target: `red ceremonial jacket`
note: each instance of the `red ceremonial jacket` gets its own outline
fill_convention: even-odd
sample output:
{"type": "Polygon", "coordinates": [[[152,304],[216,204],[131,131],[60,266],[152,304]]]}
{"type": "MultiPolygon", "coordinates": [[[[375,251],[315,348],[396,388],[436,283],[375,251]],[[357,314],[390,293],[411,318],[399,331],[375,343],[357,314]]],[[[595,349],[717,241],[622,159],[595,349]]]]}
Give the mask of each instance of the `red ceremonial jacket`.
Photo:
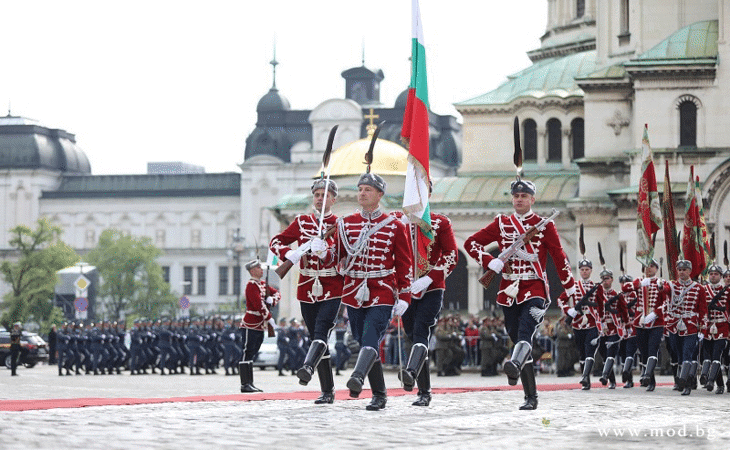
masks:
{"type": "Polygon", "coordinates": [[[378,210],[368,213],[359,211],[346,217],[337,219],[337,230],[333,249],[325,259],[334,257],[339,263],[338,269],[344,277],[342,300],[346,305],[358,308],[372,307],[378,305],[394,305],[398,298],[410,303],[410,289],[411,252],[403,223],[394,216],[378,210]],[[356,296],[365,295],[357,300],[356,296]]]}
{"type": "MultiPolygon", "coordinates": [[[[529,253],[537,254],[537,261],[531,262],[520,258],[515,255],[508,261],[503,270],[497,298],[497,303],[504,306],[511,306],[514,301],[518,304],[535,297],[548,299],[547,275],[545,273],[548,253],[555,263],[563,287],[568,290],[575,285],[569,261],[562,248],[558,234],[554,224],[550,221],[543,231],[538,233],[529,243],[526,247],[529,253]],[[503,290],[514,283],[518,279],[518,292],[516,300],[508,296],[503,290]],[[505,274],[508,266],[512,269],[512,275],[505,274]]],[[[501,215],[497,216],[493,222],[467,239],[464,245],[465,251],[485,269],[494,257],[486,251],[485,246],[497,241],[500,251],[509,247],[524,232],[531,226],[539,223],[543,218],[530,211],[522,216],[515,213],[509,216],[501,215]],[[517,229],[513,221],[517,224],[517,229]]]]}
{"type": "MultiPolygon", "coordinates": [[[[427,247],[428,256],[427,269],[426,273],[416,275],[413,279],[417,279],[421,276],[428,276],[432,279],[432,283],[423,291],[417,296],[413,296],[414,299],[419,299],[427,292],[435,290],[445,290],[445,280],[452,272],[456,266],[458,259],[458,249],[454,236],[450,219],[442,214],[431,213],[431,221],[434,238],[427,247]]],[[[408,237],[409,247],[413,252],[413,236],[417,229],[417,225],[410,223],[406,225],[406,230],[408,237]]],[[[401,211],[391,213],[403,221],[405,216],[401,211]]]]}
{"type": "Polygon", "coordinates": [[[722,311],[710,310],[709,306],[716,294],[723,289],[723,284],[719,283],[715,285],[709,283],[703,287],[706,289],[707,315],[708,318],[707,325],[702,331],[706,339],[715,340],[726,339],[730,338],[730,327],[728,323],[728,310],[730,307],[730,288],[724,290],[718,299],[715,306],[723,309],[722,311]]]}
{"type": "MultiPolygon", "coordinates": [[[[342,276],[336,272],[336,261],[330,261],[328,265],[310,251],[301,258],[299,265],[300,271],[297,292],[297,300],[306,303],[312,303],[342,297],[342,276]],[[313,292],[312,287],[317,277],[322,286],[322,294],[318,296],[313,292]]],[[[312,213],[298,215],[292,223],[281,233],[275,236],[269,244],[270,250],[276,254],[282,261],[290,249],[290,245],[296,242],[299,247],[318,235],[320,214],[312,213]]],[[[323,230],[327,229],[335,224],[337,217],[330,213],[325,216],[323,230]]],[[[327,239],[329,245],[334,244],[334,236],[327,239]]]]}
{"type": "Polygon", "coordinates": [[[674,333],[680,336],[692,335],[697,333],[707,326],[707,316],[706,289],[701,285],[695,281],[691,281],[687,284],[683,284],[678,280],[673,280],[664,284],[664,290],[666,297],[664,306],[665,312],[665,328],[668,333],[674,333]]]}
{"type": "MultiPolygon", "coordinates": [[[[583,306],[571,323],[573,329],[583,330],[598,327],[601,331],[602,322],[599,320],[603,313],[603,308],[604,292],[601,284],[590,296],[589,303],[596,303],[597,306],[583,306]]],[[[564,292],[558,297],[558,305],[562,310],[565,315],[569,309],[574,307],[596,284],[590,280],[580,280],[576,285],[576,294],[574,298],[568,295],[564,292]]]]}
{"type": "Polygon", "coordinates": [[[628,337],[626,327],[629,322],[629,318],[626,301],[623,295],[619,296],[609,304],[608,301],[616,296],[617,292],[613,289],[606,291],[604,288],[604,297],[602,301],[603,306],[602,310],[601,321],[603,325],[603,334],[609,336],[618,334],[622,338],[628,337]]]}
{"type": "Polygon", "coordinates": [[[245,289],[246,311],[242,321],[241,326],[245,328],[263,331],[267,328],[267,323],[272,317],[269,308],[265,301],[267,296],[273,297],[273,304],[269,306],[275,306],[280,300],[280,293],[274,288],[269,286],[267,291],[265,280],[256,280],[252,278],[248,282],[245,289]]]}
{"type": "Polygon", "coordinates": [[[633,282],[624,284],[622,288],[623,292],[634,292],[637,299],[635,306],[635,314],[633,322],[634,328],[647,328],[664,327],[665,323],[664,310],[664,306],[666,295],[664,290],[658,287],[659,282],[666,284],[664,280],[652,277],[648,286],[642,287],[640,278],[635,279],[633,282]],[[654,321],[648,324],[644,324],[644,317],[653,311],[657,317],[654,321]]]}

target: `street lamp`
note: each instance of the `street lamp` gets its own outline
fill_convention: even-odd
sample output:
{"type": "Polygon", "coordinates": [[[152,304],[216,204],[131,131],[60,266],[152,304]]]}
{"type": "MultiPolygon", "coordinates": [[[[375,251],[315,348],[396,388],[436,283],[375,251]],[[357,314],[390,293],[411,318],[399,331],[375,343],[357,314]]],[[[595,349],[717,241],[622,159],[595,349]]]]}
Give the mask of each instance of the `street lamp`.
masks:
{"type": "Polygon", "coordinates": [[[232,237],[231,246],[228,248],[227,253],[229,257],[235,260],[235,264],[234,281],[235,284],[235,274],[238,273],[238,286],[234,285],[234,294],[237,288],[238,292],[236,296],[237,309],[240,313],[241,307],[241,280],[242,278],[240,268],[240,261],[241,255],[244,251],[245,237],[241,235],[240,228],[237,228],[232,237]]]}

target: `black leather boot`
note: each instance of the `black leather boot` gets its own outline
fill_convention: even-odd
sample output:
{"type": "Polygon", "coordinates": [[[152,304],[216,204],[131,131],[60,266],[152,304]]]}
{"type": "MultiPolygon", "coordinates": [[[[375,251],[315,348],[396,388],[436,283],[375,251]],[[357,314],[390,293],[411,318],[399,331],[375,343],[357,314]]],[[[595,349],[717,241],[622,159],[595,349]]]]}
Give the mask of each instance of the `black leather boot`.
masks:
{"type": "Polygon", "coordinates": [[[423,367],[418,374],[417,378],[418,392],[418,397],[416,401],[411,404],[414,406],[429,406],[432,398],[431,395],[431,388],[430,377],[429,362],[427,357],[423,367]]]}
{"type": "Polygon", "coordinates": [[[358,398],[362,390],[365,378],[368,374],[378,358],[378,354],[377,350],[371,347],[366,346],[361,348],[352,374],[346,384],[350,392],[349,395],[353,398],[358,398]]]}
{"type": "Polygon", "coordinates": [[[299,379],[299,384],[305,386],[310,382],[313,374],[328,347],[324,341],[317,339],[312,342],[306,356],[302,367],[297,372],[297,376],[299,379]]]}
{"type": "Polygon", "coordinates": [[[680,390],[679,385],[680,384],[679,379],[678,372],[679,368],[678,368],[677,364],[671,364],[671,368],[673,376],[673,380],[674,384],[672,390],[680,390]]]}
{"type": "Polygon", "coordinates": [[[582,390],[590,390],[591,386],[591,382],[590,377],[591,373],[594,363],[594,358],[588,356],[585,361],[583,374],[579,382],[582,386],[582,390]]]}
{"type": "Polygon", "coordinates": [[[647,391],[653,391],[655,387],[655,383],[654,370],[656,366],[657,362],[657,358],[653,356],[648,358],[643,379],[642,378],[641,385],[647,387],[647,391]]]}
{"type": "Polygon", "coordinates": [[[239,363],[239,370],[241,385],[240,389],[242,393],[246,393],[263,392],[259,389],[253,385],[253,366],[252,361],[243,362],[243,361],[239,363]]]}
{"type": "Polygon", "coordinates": [[[402,370],[399,376],[403,383],[403,387],[405,391],[412,391],[418,375],[422,369],[428,355],[428,349],[423,343],[418,343],[413,345],[409,359],[406,368],[402,370]]]}
{"type": "MultiPolygon", "coordinates": [[[[603,369],[602,374],[599,380],[603,386],[607,386],[610,376],[613,372],[614,361],[614,357],[608,357],[605,362],[603,369]]],[[[615,387],[615,381],[614,383],[614,389],[615,387]]]]}
{"type": "Polygon", "coordinates": [[[366,410],[373,411],[377,411],[385,408],[387,401],[387,393],[381,361],[377,359],[368,373],[368,378],[372,394],[371,403],[366,406],[366,410]]]}
{"type": "Polygon", "coordinates": [[[520,341],[515,344],[511,359],[504,364],[503,369],[508,378],[508,383],[513,386],[517,384],[517,382],[521,375],[521,370],[526,361],[528,361],[531,355],[532,347],[527,341],[520,341]]]}
{"type": "Polygon", "coordinates": [[[716,382],[717,384],[717,388],[715,392],[717,394],[723,394],[725,390],[725,387],[723,379],[722,370],[720,369],[718,373],[716,382]]]}
{"type": "Polygon", "coordinates": [[[693,361],[691,364],[690,371],[690,376],[689,380],[690,384],[692,390],[697,390],[698,386],[697,375],[697,370],[699,365],[697,361],[693,361]]]}
{"type": "Polygon", "coordinates": [[[690,378],[690,372],[692,363],[689,361],[684,361],[682,364],[680,373],[679,378],[679,384],[682,391],[681,395],[690,395],[691,390],[691,386],[689,378],[690,378]]]}
{"type": "MultiPolygon", "coordinates": [[[[712,361],[710,366],[708,369],[708,375],[706,379],[705,388],[710,392],[712,392],[714,388],[715,382],[717,378],[720,373],[720,361],[712,361]]],[[[718,387],[722,386],[722,382],[718,383],[718,387]]],[[[703,370],[704,368],[704,362],[703,364],[703,370]]]]}
{"type": "MultiPolygon", "coordinates": [[[[705,359],[702,364],[699,382],[701,386],[705,387],[708,382],[708,375],[712,361],[708,360],[710,359],[705,359]]],[[[709,389],[710,391],[713,389],[709,389]]]]}
{"type": "Polygon", "coordinates": [[[624,384],[623,388],[632,388],[634,384],[633,381],[633,365],[634,361],[633,357],[627,357],[624,363],[622,374],[622,381],[624,384]]]}
{"type": "Polygon", "coordinates": [[[334,382],[331,364],[331,359],[328,355],[327,357],[322,358],[317,366],[317,370],[322,394],[313,402],[316,404],[333,404],[335,396],[334,387],[334,382]]]}
{"type": "Polygon", "coordinates": [[[536,410],[538,403],[536,385],[535,375],[533,363],[526,363],[523,368],[520,375],[525,395],[525,403],[518,408],[521,410],[536,410]]]}

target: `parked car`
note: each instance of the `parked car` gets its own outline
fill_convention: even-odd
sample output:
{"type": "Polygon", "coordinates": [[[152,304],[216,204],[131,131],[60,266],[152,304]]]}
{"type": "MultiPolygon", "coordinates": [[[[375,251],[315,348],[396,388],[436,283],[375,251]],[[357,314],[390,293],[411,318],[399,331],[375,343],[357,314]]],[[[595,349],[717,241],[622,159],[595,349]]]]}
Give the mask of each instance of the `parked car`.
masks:
{"type": "MultiPolygon", "coordinates": [[[[277,344],[277,337],[264,337],[264,339],[258,354],[255,358],[253,363],[254,367],[258,367],[264,370],[268,367],[276,368],[279,358],[279,350],[277,344]]],[[[333,361],[336,361],[336,353],[335,346],[336,340],[334,332],[330,334],[328,345],[331,357],[333,361]]]]}
{"type": "MultiPolygon", "coordinates": [[[[23,331],[21,339],[21,349],[19,365],[31,368],[41,361],[48,361],[49,356],[47,343],[36,333],[23,331]]],[[[4,330],[0,332],[0,359],[4,364],[6,368],[10,369],[11,365],[10,340],[10,332],[4,330]]]]}

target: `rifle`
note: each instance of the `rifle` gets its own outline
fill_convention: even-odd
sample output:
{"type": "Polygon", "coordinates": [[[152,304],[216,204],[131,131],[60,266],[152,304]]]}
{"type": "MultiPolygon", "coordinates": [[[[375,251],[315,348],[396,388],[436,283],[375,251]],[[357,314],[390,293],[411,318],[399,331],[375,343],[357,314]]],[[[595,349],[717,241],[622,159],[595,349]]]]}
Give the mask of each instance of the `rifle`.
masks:
{"type": "MultiPolygon", "coordinates": [[[[523,250],[526,244],[541,231],[543,231],[549,222],[559,215],[559,211],[553,209],[551,217],[543,218],[539,223],[531,227],[523,234],[517,238],[513,244],[512,244],[496,257],[504,263],[506,263],[508,259],[519,251],[523,250]]],[[[486,290],[492,280],[497,273],[490,269],[486,269],[488,270],[478,279],[486,290]]]]}
{"type": "Polygon", "coordinates": [[[726,285],[715,294],[712,299],[708,306],[708,310],[720,311],[721,312],[725,310],[725,308],[717,306],[717,304],[725,291],[730,285],[726,285]]]}
{"type": "Polygon", "coordinates": [[[583,295],[579,301],[575,304],[573,308],[577,311],[579,315],[583,314],[582,309],[585,306],[589,306],[594,307],[599,306],[594,302],[590,302],[589,300],[595,292],[601,285],[600,283],[597,283],[588,291],[583,295]]]}

